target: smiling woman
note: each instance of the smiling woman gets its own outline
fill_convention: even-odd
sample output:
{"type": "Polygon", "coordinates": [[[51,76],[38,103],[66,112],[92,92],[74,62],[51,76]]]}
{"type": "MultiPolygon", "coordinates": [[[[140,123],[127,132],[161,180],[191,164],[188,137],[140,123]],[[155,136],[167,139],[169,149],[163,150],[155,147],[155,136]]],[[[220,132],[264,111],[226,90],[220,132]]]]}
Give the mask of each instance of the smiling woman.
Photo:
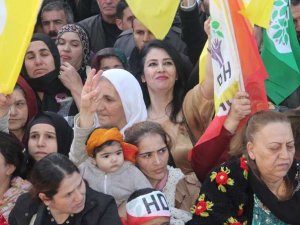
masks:
{"type": "Polygon", "coordinates": [[[117,213],[117,207],[112,197],[92,190],[86,184],[82,178],[77,167],[65,156],[54,152],[36,163],[31,176],[31,181],[33,186],[32,193],[26,193],[19,198],[13,210],[10,215],[9,220],[9,225],[18,225],[41,224],[45,225],[68,224],[104,225],[108,224],[113,225],[121,225],[121,221],[117,213]]]}
{"type": "Polygon", "coordinates": [[[174,144],[171,150],[173,156],[177,167],[181,169],[185,175],[194,172],[188,159],[188,152],[192,147],[196,140],[202,135],[213,115],[214,110],[212,99],[206,97],[200,84],[196,85],[193,89],[186,93],[186,70],[181,57],[172,46],[165,42],[157,40],[154,40],[145,45],[141,52],[141,71],[138,78],[140,82],[148,112],[148,120],[160,123],[170,136],[174,144]]]}

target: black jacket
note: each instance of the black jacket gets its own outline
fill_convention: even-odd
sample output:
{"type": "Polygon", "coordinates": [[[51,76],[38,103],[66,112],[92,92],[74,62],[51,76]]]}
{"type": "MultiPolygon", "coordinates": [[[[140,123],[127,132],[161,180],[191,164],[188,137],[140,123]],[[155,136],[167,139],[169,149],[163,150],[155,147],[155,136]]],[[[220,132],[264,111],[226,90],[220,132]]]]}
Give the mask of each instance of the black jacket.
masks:
{"type": "MultiPolygon", "coordinates": [[[[117,207],[113,197],[94,191],[87,186],[86,195],[86,199],[85,206],[82,212],[74,215],[76,219],[75,225],[122,225],[121,221],[119,217],[117,207]]],[[[36,219],[34,225],[42,225],[42,221],[44,213],[46,206],[38,199],[33,198],[29,193],[25,193],[19,197],[17,201],[15,206],[11,212],[9,218],[9,225],[29,225],[32,218],[34,214],[37,214],[36,219]]]]}

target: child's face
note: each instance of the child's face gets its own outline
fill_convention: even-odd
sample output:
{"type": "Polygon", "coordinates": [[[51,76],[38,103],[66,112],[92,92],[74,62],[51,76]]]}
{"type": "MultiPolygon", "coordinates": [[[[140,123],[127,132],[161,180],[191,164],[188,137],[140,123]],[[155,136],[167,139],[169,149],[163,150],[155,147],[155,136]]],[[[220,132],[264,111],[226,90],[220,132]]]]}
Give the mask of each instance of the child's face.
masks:
{"type": "Polygon", "coordinates": [[[113,143],[112,144],[112,145],[104,147],[101,151],[96,154],[95,161],[97,167],[101,170],[105,172],[114,172],[118,170],[123,164],[124,162],[124,158],[122,149],[121,145],[117,142],[113,143]]]}

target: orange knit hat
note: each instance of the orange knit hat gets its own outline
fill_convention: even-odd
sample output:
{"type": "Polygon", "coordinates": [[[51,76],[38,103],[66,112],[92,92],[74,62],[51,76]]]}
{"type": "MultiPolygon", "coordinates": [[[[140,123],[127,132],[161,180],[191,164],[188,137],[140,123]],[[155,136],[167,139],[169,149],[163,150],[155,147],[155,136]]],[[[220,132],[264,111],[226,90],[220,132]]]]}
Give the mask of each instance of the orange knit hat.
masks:
{"type": "Polygon", "coordinates": [[[86,145],[86,149],[88,156],[93,157],[93,153],[95,148],[100,146],[109,141],[116,141],[120,143],[121,145],[124,157],[125,160],[130,161],[134,164],[135,164],[136,154],[137,156],[138,151],[137,147],[131,144],[124,142],[123,136],[117,128],[106,129],[104,128],[95,128],[91,133],[87,140],[86,145]]]}

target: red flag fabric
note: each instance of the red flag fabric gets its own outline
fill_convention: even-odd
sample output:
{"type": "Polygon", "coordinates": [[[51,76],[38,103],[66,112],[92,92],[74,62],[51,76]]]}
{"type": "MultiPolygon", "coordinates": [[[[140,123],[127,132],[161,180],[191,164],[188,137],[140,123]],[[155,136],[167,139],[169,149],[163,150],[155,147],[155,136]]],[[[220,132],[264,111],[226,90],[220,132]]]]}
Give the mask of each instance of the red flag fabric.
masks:
{"type": "MultiPolygon", "coordinates": [[[[213,24],[212,25],[212,43],[217,42],[213,40],[214,34],[225,39],[227,37],[220,32],[220,29],[227,29],[227,34],[233,35],[228,40],[233,40],[234,43],[230,43],[232,47],[229,58],[229,60],[237,56],[239,58],[232,62],[239,62],[241,71],[238,78],[237,77],[238,88],[229,87],[230,93],[231,99],[225,97],[223,102],[218,102],[215,97],[215,103],[217,102],[220,107],[226,108],[225,113],[218,113],[217,108],[216,109],[217,112],[215,117],[197,143],[196,146],[218,136],[222,128],[228,114],[230,106],[230,101],[237,90],[244,90],[248,92],[251,103],[251,112],[252,114],[258,111],[268,109],[268,105],[265,87],[264,86],[264,81],[267,77],[267,73],[264,66],[259,53],[255,38],[253,34],[253,30],[247,20],[242,16],[240,12],[244,7],[242,0],[233,0],[229,1],[225,0],[211,0],[210,4],[214,4],[223,9],[216,13],[225,13],[224,17],[230,22],[224,23],[221,20],[219,26],[214,25],[215,27],[220,28],[219,30],[214,29],[213,24]],[[229,27],[224,27],[226,23],[229,27]]],[[[212,23],[215,22],[213,17],[214,12],[211,12],[212,19],[212,23]]],[[[221,57],[224,58],[227,56],[219,54],[218,59],[221,57]]],[[[241,122],[240,126],[246,122],[247,118],[242,121],[241,122]]],[[[229,42],[223,41],[220,45],[223,43],[227,44],[229,42]]],[[[212,60],[216,58],[212,53],[212,60]]],[[[226,94],[229,91],[222,91],[226,94]]],[[[218,78],[221,75],[216,74],[218,78]]],[[[214,47],[212,46],[212,52],[214,47]]],[[[216,87],[215,89],[215,95],[216,93],[216,87]]],[[[215,79],[216,84],[217,79],[215,79]]]]}

